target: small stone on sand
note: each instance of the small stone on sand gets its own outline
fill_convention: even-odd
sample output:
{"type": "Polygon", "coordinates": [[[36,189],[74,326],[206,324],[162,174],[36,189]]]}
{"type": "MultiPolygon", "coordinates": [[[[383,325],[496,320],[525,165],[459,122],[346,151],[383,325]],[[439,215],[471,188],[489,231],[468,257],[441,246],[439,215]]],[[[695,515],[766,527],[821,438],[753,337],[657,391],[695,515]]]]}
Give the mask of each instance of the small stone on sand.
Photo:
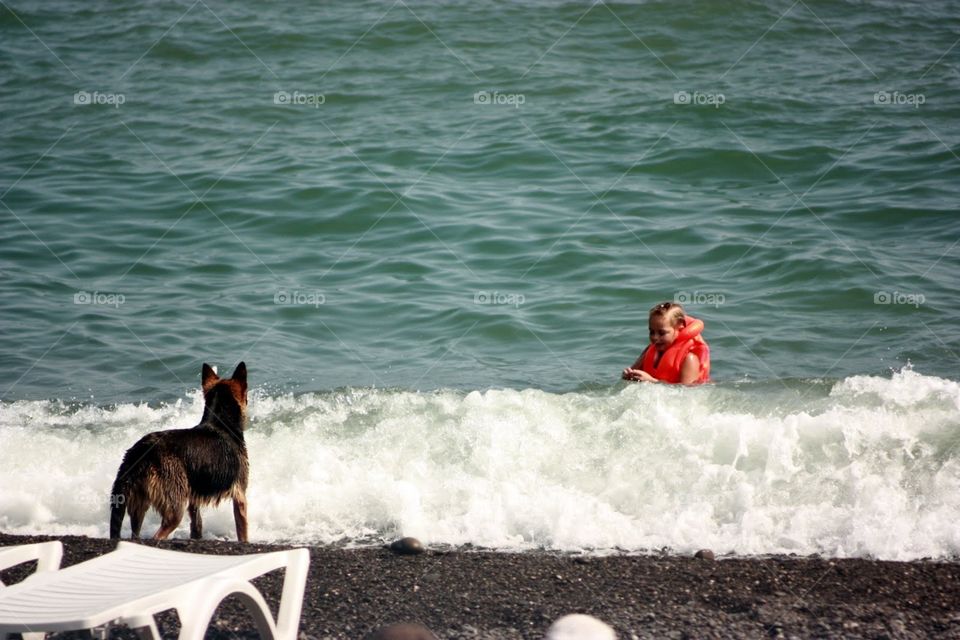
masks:
{"type": "Polygon", "coordinates": [[[562,617],[555,621],[548,629],[544,640],[616,640],[616,634],[610,626],[591,616],[583,614],[571,614],[562,617]]]}
{"type": "Polygon", "coordinates": [[[405,537],[391,543],[390,550],[401,555],[416,555],[424,552],[424,548],[421,542],[417,539],[413,537],[405,537]]]}

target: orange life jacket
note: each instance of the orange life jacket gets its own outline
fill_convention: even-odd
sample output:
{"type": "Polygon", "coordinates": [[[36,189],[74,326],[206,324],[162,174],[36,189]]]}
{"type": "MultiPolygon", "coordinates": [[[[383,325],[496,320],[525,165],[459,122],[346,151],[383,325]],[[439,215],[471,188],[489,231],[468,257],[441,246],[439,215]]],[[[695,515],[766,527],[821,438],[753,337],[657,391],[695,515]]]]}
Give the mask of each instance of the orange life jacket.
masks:
{"type": "Polygon", "coordinates": [[[700,335],[704,327],[704,323],[687,315],[685,327],[680,331],[675,340],[665,351],[656,367],[653,365],[656,358],[656,348],[651,344],[644,353],[641,365],[641,369],[659,380],[670,383],[679,383],[682,365],[687,355],[692,353],[698,357],[700,364],[699,374],[695,382],[700,383],[709,381],[710,364],[709,353],[709,346],[700,335]]]}

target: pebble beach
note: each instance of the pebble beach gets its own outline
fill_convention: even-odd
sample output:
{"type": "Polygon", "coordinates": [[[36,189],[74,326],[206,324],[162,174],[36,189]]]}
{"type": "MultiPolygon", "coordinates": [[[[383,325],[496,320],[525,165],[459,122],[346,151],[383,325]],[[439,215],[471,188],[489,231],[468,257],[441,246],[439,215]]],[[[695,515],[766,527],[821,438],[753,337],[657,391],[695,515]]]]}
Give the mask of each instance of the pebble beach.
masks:
{"type": "MultiPolygon", "coordinates": [[[[388,624],[416,621],[432,630],[439,639],[541,639],[552,621],[568,613],[587,613],[614,627],[618,638],[888,638],[960,638],[960,564],[951,560],[902,562],[806,557],[719,557],[713,560],[667,554],[595,556],[546,552],[506,553],[470,548],[428,549],[418,555],[398,555],[383,547],[349,548],[313,546],[299,634],[301,639],[360,639],[388,624]]],[[[228,602],[218,612],[207,638],[256,638],[254,624],[237,604],[228,602]]],[[[175,540],[149,544],[187,552],[221,554],[257,553],[286,547],[205,540],[175,540]]],[[[71,536],[59,538],[64,544],[63,567],[112,551],[117,541],[71,536]]],[[[272,574],[255,581],[271,605],[276,606],[282,585],[282,575],[272,574]]],[[[164,637],[175,637],[179,626],[173,612],[159,615],[158,624],[164,637]]],[[[0,546],[50,540],[47,536],[16,536],[0,534],[0,546]]],[[[27,565],[0,574],[6,584],[22,578],[31,568],[27,565]]],[[[132,632],[118,627],[109,637],[136,637],[132,632]]]]}

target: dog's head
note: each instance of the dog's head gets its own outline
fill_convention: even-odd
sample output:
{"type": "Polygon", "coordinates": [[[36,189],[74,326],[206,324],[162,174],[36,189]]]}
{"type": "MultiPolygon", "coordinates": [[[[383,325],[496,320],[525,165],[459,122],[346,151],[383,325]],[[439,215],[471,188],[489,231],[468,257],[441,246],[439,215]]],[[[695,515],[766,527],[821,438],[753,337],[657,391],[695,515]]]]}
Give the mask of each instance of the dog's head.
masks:
{"type": "Polygon", "coordinates": [[[244,362],[240,362],[229,379],[219,378],[213,367],[205,363],[202,366],[202,389],[205,401],[204,422],[211,420],[218,424],[232,430],[245,428],[246,420],[247,392],[247,370],[244,362]]]}

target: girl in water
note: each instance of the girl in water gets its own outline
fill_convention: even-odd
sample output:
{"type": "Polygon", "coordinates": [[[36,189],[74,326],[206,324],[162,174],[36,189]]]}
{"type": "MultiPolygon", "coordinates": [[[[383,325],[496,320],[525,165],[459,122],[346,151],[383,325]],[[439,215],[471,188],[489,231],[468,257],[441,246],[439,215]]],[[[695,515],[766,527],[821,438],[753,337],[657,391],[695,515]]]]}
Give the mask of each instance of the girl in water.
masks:
{"type": "Polygon", "coordinates": [[[650,343],[633,365],[622,372],[623,380],[693,384],[709,381],[710,362],[708,345],[700,335],[704,326],[703,322],[686,315],[681,305],[669,301],[654,305],[649,314],[649,325],[650,343]]]}

